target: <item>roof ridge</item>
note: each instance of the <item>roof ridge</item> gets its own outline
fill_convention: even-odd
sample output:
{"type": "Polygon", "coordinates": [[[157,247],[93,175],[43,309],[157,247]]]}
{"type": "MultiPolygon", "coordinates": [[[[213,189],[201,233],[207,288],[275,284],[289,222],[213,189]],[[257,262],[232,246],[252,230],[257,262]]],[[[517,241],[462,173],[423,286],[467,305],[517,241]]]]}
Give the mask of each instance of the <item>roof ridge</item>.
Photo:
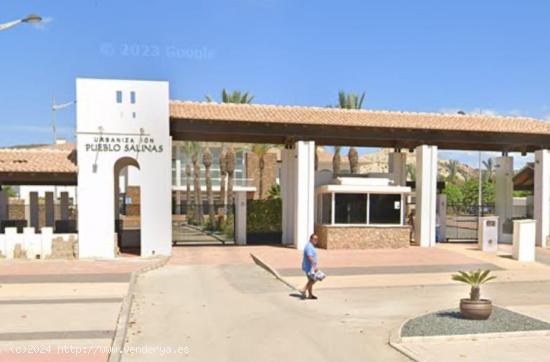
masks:
{"type": "Polygon", "coordinates": [[[459,118],[464,117],[465,119],[472,118],[485,119],[490,118],[495,119],[524,120],[536,121],[542,123],[547,123],[543,120],[526,116],[501,115],[485,114],[458,114],[439,112],[419,112],[409,111],[389,110],[367,109],[347,109],[335,107],[306,106],[296,105],[282,105],[255,103],[251,104],[227,103],[185,100],[170,100],[170,103],[179,104],[187,104],[201,106],[206,106],[242,108],[247,107],[270,109],[278,109],[305,110],[331,112],[335,111],[349,113],[392,114],[418,116],[455,117],[459,118]]]}

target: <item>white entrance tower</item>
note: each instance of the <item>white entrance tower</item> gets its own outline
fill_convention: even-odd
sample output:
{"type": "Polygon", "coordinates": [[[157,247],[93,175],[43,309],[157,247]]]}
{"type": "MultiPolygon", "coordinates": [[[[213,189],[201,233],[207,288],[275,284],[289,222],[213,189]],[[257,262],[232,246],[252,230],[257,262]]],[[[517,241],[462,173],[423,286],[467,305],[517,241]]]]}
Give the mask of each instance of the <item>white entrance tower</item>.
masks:
{"type": "Polygon", "coordinates": [[[141,197],[140,213],[141,233],[141,256],[170,255],[172,239],[171,222],[171,140],[169,132],[169,87],[167,82],[110,80],[84,79],[77,79],[77,133],[79,254],[81,258],[92,257],[111,258],[115,256],[116,239],[115,234],[115,215],[118,211],[118,201],[115,196],[115,172],[125,165],[131,165],[139,168],[141,197]]]}

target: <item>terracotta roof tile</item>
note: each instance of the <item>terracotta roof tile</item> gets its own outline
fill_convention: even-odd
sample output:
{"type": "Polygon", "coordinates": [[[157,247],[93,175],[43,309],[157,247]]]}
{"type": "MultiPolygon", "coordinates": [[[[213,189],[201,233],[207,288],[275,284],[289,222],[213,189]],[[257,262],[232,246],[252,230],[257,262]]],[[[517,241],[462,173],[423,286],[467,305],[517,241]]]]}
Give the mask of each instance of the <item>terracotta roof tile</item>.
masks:
{"type": "Polygon", "coordinates": [[[76,160],[76,152],[73,144],[73,147],[66,146],[57,148],[56,147],[50,148],[39,147],[33,148],[8,148],[0,149],[0,172],[22,172],[45,173],[77,173],[76,160]]]}
{"type": "Polygon", "coordinates": [[[485,115],[468,115],[433,113],[423,113],[365,110],[349,110],[334,108],[265,105],[232,104],[180,101],[170,101],[170,117],[175,118],[201,120],[226,121],[285,123],[336,126],[345,126],[431,130],[442,130],[476,132],[504,132],[526,134],[539,134],[550,135],[550,123],[526,117],[508,117],[485,115]]]}

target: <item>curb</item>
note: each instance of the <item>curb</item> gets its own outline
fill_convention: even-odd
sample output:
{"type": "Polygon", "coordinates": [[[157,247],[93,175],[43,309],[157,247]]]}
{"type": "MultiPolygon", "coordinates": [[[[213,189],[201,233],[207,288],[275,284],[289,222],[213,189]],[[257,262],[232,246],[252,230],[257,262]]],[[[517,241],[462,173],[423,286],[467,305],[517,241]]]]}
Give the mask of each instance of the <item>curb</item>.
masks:
{"type": "Polygon", "coordinates": [[[250,254],[250,255],[254,262],[259,266],[271,274],[278,280],[293,290],[298,291],[299,289],[294,286],[284,279],[275,269],[270,266],[265,262],[258,257],[251,253],[250,254]]]}
{"type": "Polygon", "coordinates": [[[125,342],[132,305],[134,297],[134,291],[137,277],[149,271],[163,267],[167,263],[170,258],[168,257],[162,257],[159,261],[153,263],[133,272],[132,272],[127,293],[123,300],[117,321],[115,332],[111,346],[108,361],[111,362],[117,362],[121,361],[125,342]]]}
{"type": "Polygon", "coordinates": [[[507,332],[479,333],[470,334],[452,335],[420,336],[402,337],[401,332],[404,325],[411,320],[427,314],[425,312],[414,317],[404,320],[399,327],[395,328],[390,332],[388,342],[390,346],[404,355],[413,361],[418,362],[422,362],[423,360],[413,352],[403,345],[404,342],[414,343],[452,341],[483,341],[504,338],[515,338],[539,336],[550,336],[550,330],[515,331],[507,332]]]}

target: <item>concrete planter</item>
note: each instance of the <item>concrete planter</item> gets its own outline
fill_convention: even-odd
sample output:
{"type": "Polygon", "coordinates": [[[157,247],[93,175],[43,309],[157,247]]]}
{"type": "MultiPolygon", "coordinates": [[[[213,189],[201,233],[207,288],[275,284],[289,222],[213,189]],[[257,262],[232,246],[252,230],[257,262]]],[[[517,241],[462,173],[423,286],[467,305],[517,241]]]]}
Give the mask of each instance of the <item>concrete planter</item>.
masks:
{"type": "Polygon", "coordinates": [[[467,319],[480,320],[485,320],[489,318],[492,312],[492,302],[487,299],[474,300],[467,298],[465,298],[460,300],[460,310],[463,317],[467,319]]]}

